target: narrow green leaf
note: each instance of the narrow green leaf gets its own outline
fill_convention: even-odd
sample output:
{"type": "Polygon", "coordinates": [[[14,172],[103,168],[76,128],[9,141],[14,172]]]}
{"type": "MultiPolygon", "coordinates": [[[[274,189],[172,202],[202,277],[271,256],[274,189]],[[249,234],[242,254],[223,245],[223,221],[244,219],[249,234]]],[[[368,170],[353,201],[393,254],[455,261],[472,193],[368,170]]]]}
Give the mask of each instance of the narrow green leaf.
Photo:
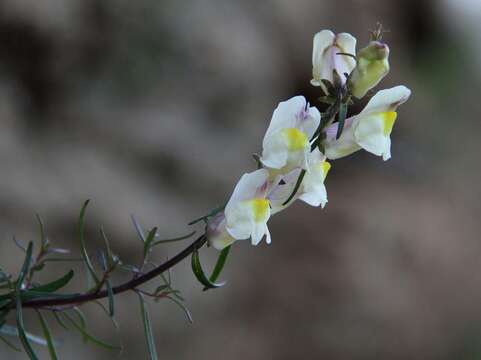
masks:
{"type": "Polygon", "coordinates": [[[46,236],[45,227],[42,219],[39,214],[36,214],[37,222],[38,220],[39,225],[41,240],[42,248],[44,251],[48,248],[49,244],[49,242],[46,236]]]}
{"type": "Polygon", "coordinates": [[[203,220],[207,220],[209,217],[213,217],[214,216],[220,212],[223,211],[226,205],[225,203],[224,205],[217,207],[211,210],[208,214],[198,218],[188,223],[188,225],[193,225],[203,220]]]}
{"type": "Polygon", "coordinates": [[[339,121],[338,126],[336,137],[336,139],[339,139],[343,131],[347,113],[347,103],[341,103],[339,110],[339,114],[338,117],[339,121]]]}
{"type": "Polygon", "coordinates": [[[182,309],[187,319],[190,323],[193,323],[193,319],[191,314],[187,307],[180,301],[179,300],[175,298],[170,296],[166,296],[166,298],[167,298],[173,302],[182,309]]]}
{"type": "Polygon", "coordinates": [[[94,303],[98,305],[105,313],[108,316],[117,332],[118,334],[119,326],[114,317],[110,316],[110,311],[106,308],[102,302],[95,300],[94,303]]]}
{"type": "Polygon", "coordinates": [[[33,243],[29,242],[26,252],[25,260],[17,280],[16,289],[16,320],[18,332],[18,335],[26,353],[33,360],[38,359],[33,349],[30,344],[25,331],[24,324],[22,306],[22,300],[21,295],[23,283],[26,275],[28,273],[32,255],[33,247],[33,243]]]}
{"type": "Polygon", "coordinates": [[[87,331],[85,328],[75,322],[69,314],[65,312],[61,313],[75,329],[79,331],[82,335],[90,341],[99,346],[109,350],[116,350],[121,351],[122,347],[114,345],[108,343],[98,339],[89,333],[87,331]]]}
{"type": "Polygon", "coordinates": [[[81,246],[81,254],[90,275],[94,279],[96,286],[100,281],[96,274],[93,266],[89,256],[87,252],[85,240],[85,217],[86,209],[89,203],[89,200],[86,200],[82,206],[79,218],[79,235],[81,246]]]}
{"type": "Polygon", "coordinates": [[[115,315],[114,300],[114,295],[113,290],[111,284],[109,280],[106,280],[106,286],[108,295],[109,307],[109,313],[110,317],[113,317],[115,315]]]}
{"type": "MultiPolygon", "coordinates": [[[[75,307],[71,309],[77,316],[79,320],[81,328],[84,330],[88,329],[87,328],[87,322],[85,316],[81,310],[77,307],[75,307]]],[[[83,338],[83,340],[86,344],[88,341],[88,337],[82,332],[83,338]]]]}
{"type": "Polygon", "coordinates": [[[141,313],[143,322],[144,330],[150,357],[151,360],[157,360],[158,358],[152,327],[150,319],[150,315],[146,304],[143,296],[141,293],[137,293],[138,295],[141,309],[141,313]]]}
{"type": "MultiPolygon", "coordinates": [[[[7,324],[4,324],[0,330],[0,334],[1,334],[13,337],[19,337],[19,333],[18,328],[7,324]]],[[[45,339],[39,336],[32,334],[28,332],[25,332],[27,339],[36,344],[43,346],[47,346],[47,343],[45,339]]]]}
{"type": "Polygon", "coordinates": [[[154,292],[155,295],[157,295],[167,289],[170,289],[170,286],[167,284],[162,285],[158,286],[154,292]]]}
{"type": "MultiPolygon", "coordinates": [[[[224,248],[219,255],[219,256],[213,271],[209,279],[210,282],[213,283],[217,280],[222,271],[224,267],[231,248],[231,246],[227,246],[229,247],[224,248]]],[[[207,286],[202,290],[208,290],[207,286]]]]}
{"type": "Polygon", "coordinates": [[[144,244],[146,240],[144,233],[141,226],[137,220],[134,215],[131,215],[131,218],[136,231],[139,237],[142,241],[144,244]]]}
{"type": "Polygon", "coordinates": [[[217,288],[222,286],[226,283],[215,283],[210,281],[207,277],[202,269],[202,267],[200,261],[198,250],[195,250],[192,254],[191,263],[192,269],[194,274],[199,282],[205,286],[205,288],[217,288]]]}
{"type": "Polygon", "coordinates": [[[23,346],[25,351],[29,357],[29,358],[33,360],[37,360],[38,358],[35,353],[27,337],[24,326],[22,307],[21,297],[19,296],[17,297],[16,308],[16,319],[18,331],[19,338],[23,346]]]}
{"type": "Polygon", "coordinates": [[[174,242],[184,240],[189,238],[193,236],[196,232],[197,231],[193,231],[188,234],[183,236],[182,236],[174,238],[159,240],[155,241],[151,246],[152,247],[156,246],[160,244],[174,242]]]}
{"type": "Polygon", "coordinates": [[[54,310],[52,313],[60,326],[65,330],[68,331],[70,330],[61,317],[59,316],[60,312],[54,310]]]}
{"type": "Polygon", "coordinates": [[[36,310],[37,314],[39,318],[45,339],[46,339],[49,353],[52,360],[57,360],[58,358],[56,352],[55,346],[51,334],[49,327],[45,319],[39,310],[36,310]]]}
{"type": "Polygon", "coordinates": [[[17,240],[15,236],[13,236],[13,240],[16,246],[24,252],[28,251],[27,250],[27,249],[24,244],[23,244],[19,241],[17,240]]]}
{"type": "Polygon", "coordinates": [[[31,290],[37,292],[42,292],[51,293],[56,291],[62,288],[68,284],[73,277],[74,276],[74,272],[75,271],[71,270],[69,272],[60,278],[56,280],[49,283],[32,288],[31,290]]]}
{"type": "Polygon", "coordinates": [[[306,170],[302,169],[300,173],[294,188],[292,192],[285,202],[282,204],[283,206],[289,203],[293,198],[296,194],[302,182],[306,172],[306,170]]]}
{"type": "Polygon", "coordinates": [[[102,227],[100,229],[100,233],[102,238],[104,241],[106,249],[108,263],[108,267],[112,266],[115,260],[113,254],[111,250],[110,243],[102,227]]]}
{"type": "Polygon", "coordinates": [[[155,238],[155,236],[157,232],[157,227],[155,227],[150,230],[144,243],[143,251],[143,255],[144,259],[146,258],[151,249],[151,246],[155,238]]]}

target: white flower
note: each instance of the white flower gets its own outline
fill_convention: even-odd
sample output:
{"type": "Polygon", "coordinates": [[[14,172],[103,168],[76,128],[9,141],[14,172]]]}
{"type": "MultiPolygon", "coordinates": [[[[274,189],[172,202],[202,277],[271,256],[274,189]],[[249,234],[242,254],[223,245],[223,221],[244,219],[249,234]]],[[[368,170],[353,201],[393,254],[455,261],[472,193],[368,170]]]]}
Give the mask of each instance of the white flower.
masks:
{"type": "Polygon", "coordinates": [[[307,169],[307,158],[310,151],[310,140],[320,123],[320,112],[314,107],[310,107],[303,96],[297,96],[280,103],[273,113],[271,121],[263,140],[263,149],[261,161],[266,167],[273,169],[278,169],[280,173],[285,173],[295,168],[300,167],[307,169]]]}
{"type": "Polygon", "coordinates": [[[327,93],[327,89],[321,80],[326,79],[333,83],[333,71],[335,70],[340,77],[343,84],[346,80],[345,73],[350,74],[357,62],[352,57],[345,55],[338,55],[338,53],[346,53],[355,55],[356,39],[351,35],[347,33],[342,33],[335,35],[331,30],[323,30],[315,34],[313,41],[313,52],[312,56],[313,70],[313,78],[310,83],[315,86],[321,86],[324,92],[327,93]]]}
{"type": "Polygon", "coordinates": [[[294,197],[286,205],[282,205],[289,197],[292,193],[301,172],[299,168],[292,171],[284,176],[277,186],[275,186],[268,196],[271,203],[272,211],[272,215],[286,208],[297,199],[301,200],[312,206],[320,206],[323,208],[327,202],[327,192],[324,183],[326,177],[331,167],[330,163],[326,161],[326,157],[316,148],[309,156],[309,169],[305,174],[299,187],[294,197]]]}
{"type": "Polygon", "coordinates": [[[226,230],[231,237],[237,240],[251,239],[252,245],[257,245],[266,234],[266,242],[270,244],[271,240],[269,231],[267,227],[267,222],[270,216],[270,202],[266,197],[270,186],[269,177],[269,172],[265,169],[260,169],[253,172],[244,174],[237,184],[230,199],[225,208],[225,212],[226,230]]]}
{"type": "Polygon", "coordinates": [[[338,125],[336,122],[326,131],[325,152],[328,159],[336,159],[349,155],[362,148],[369,152],[378,156],[382,156],[384,160],[388,160],[391,156],[390,148],[391,144],[390,135],[397,116],[396,108],[409,98],[411,92],[406,86],[398,86],[377,92],[370,100],[364,109],[357,115],[346,120],[345,124],[341,137],[337,140],[335,139],[338,125]]]}

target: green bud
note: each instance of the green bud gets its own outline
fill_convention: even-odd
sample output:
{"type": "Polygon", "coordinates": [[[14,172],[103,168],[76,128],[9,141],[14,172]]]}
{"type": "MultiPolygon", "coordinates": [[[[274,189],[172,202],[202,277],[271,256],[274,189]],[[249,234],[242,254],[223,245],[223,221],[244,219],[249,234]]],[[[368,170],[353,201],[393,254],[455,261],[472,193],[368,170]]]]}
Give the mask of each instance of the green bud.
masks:
{"type": "Polygon", "coordinates": [[[357,98],[362,98],[371,89],[376,86],[389,71],[389,64],[388,60],[389,52],[389,47],[384,43],[377,41],[371,41],[368,46],[359,51],[357,58],[357,63],[349,79],[348,86],[351,93],[357,98]]]}

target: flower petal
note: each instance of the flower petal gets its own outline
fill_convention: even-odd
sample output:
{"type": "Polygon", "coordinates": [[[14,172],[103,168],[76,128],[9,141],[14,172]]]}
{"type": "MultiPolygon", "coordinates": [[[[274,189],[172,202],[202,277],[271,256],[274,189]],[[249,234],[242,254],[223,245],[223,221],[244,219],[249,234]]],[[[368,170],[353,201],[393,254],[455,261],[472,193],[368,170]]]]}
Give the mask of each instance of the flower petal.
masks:
{"type": "Polygon", "coordinates": [[[323,30],[317,33],[316,33],[313,39],[313,51],[312,56],[313,74],[313,78],[310,83],[315,86],[320,86],[323,84],[319,81],[322,79],[321,74],[322,69],[324,65],[324,54],[327,48],[333,44],[335,38],[335,34],[329,30],[323,30]]]}
{"type": "Polygon", "coordinates": [[[279,103],[277,107],[274,111],[268,128],[264,137],[263,144],[268,140],[271,135],[275,133],[281,129],[288,128],[292,128],[296,127],[298,119],[299,113],[306,108],[306,99],[302,96],[296,96],[284,101],[279,103]]]}
{"type": "Polygon", "coordinates": [[[268,180],[269,176],[269,172],[265,169],[260,169],[243,175],[237,184],[225,208],[226,218],[231,210],[236,204],[246,200],[249,200],[254,198],[257,192],[268,180]]]}
{"type": "Polygon", "coordinates": [[[356,140],[359,145],[367,151],[381,157],[382,154],[385,159],[390,157],[390,140],[389,135],[396,117],[396,112],[390,111],[388,112],[374,113],[366,115],[359,115],[359,122],[354,134],[356,140]]]}
{"type": "Polygon", "coordinates": [[[407,101],[411,94],[411,90],[404,86],[400,85],[395,87],[378,91],[369,101],[365,108],[361,112],[359,115],[364,114],[370,113],[391,111],[395,111],[397,107],[407,101]]]}
{"type": "Polygon", "coordinates": [[[350,118],[346,119],[344,127],[340,138],[336,140],[336,136],[338,127],[338,122],[332,125],[326,130],[325,153],[326,157],[333,160],[347,156],[361,149],[361,147],[356,141],[354,135],[354,131],[357,124],[355,116],[350,118]]]}

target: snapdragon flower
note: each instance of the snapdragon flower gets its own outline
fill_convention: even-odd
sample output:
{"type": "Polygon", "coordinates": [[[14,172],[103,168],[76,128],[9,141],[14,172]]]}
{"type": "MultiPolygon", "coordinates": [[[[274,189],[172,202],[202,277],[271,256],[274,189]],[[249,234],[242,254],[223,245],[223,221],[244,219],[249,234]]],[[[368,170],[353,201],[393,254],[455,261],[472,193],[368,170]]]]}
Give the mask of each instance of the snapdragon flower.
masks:
{"type": "Polygon", "coordinates": [[[324,182],[331,167],[330,163],[326,161],[326,157],[316,148],[310,153],[309,160],[309,170],[305,173],[301,184],[294,197],[288,203],[284,205],[285,202],[293,192],[302,170],[298,168],[285,175],[280,183],[273,188],[269,195],[272,209],[270,213],[274,214],[284,209],[293,203],[297,198],[312,206],[321,206],[323,209],[327,202],[327,191],[324,182]]]}
{"type": "Polygon", "coordinates": [[[288,172],[298,167],[305,169],[308,167],[308,157],[310,150],[310,140],[320,123],[320,114],[316,107],[310,107],[303,96],[297,96],[280,103],[273,113],[270,124],[263,139],[263,150],[261,160],[262,164],[271,169],[276,169],[277,171],[271,171],[271,175],[275,174],[288,172]]]}
{"type": "Polygon", "coordinates": [[[388,160],[391,156],[391,141],[390,137],[397,115],[396,109],[409,98],[411,92],[406,86],[397,86],[392,88],[378,91],[370,100],[364,109],[357,115],[346,120],[342,134],[336,141],[336,136],[338,124],[336,123],[330,126],[327,130],[324,145],[326,157],[330,159],[337,159],[351,154],[356,151],[363,149],[375,155],[383,157],[383,160],[388,160]]]}
{"type": "Polygon", "coordinates": [[[323,30],[315,34],[313,41],[312,63],[313,67],[311,84],[314,86],[320,86],[327,95],[327,89],[321,80],[324,79],[328,80],[332,83],[334,83],[333,71],[336,71],[340,78],[343,86],[346,80],[345,73],[350,74],[357,62],[350,56],[338,54],[339,53],[346,53],[355,55],[356,39],[351,35],[347,33],[342,33],[335,35],[331,30],[323,30]]]}
{"type": "Polygon", "coordinates": [[[270,189],[269,172],[265,169],[260,169],[253,172],[244,174],[237,184],[225,208],[225,224],[226,230],[230,236],[236,240],[243,240],[251,238],[252,245],[257,245],[265,235],[267,244],[271,242],[271,238],[267,226],[267,222],[270,216],[270,203],[267,196],[270,189]]]}

